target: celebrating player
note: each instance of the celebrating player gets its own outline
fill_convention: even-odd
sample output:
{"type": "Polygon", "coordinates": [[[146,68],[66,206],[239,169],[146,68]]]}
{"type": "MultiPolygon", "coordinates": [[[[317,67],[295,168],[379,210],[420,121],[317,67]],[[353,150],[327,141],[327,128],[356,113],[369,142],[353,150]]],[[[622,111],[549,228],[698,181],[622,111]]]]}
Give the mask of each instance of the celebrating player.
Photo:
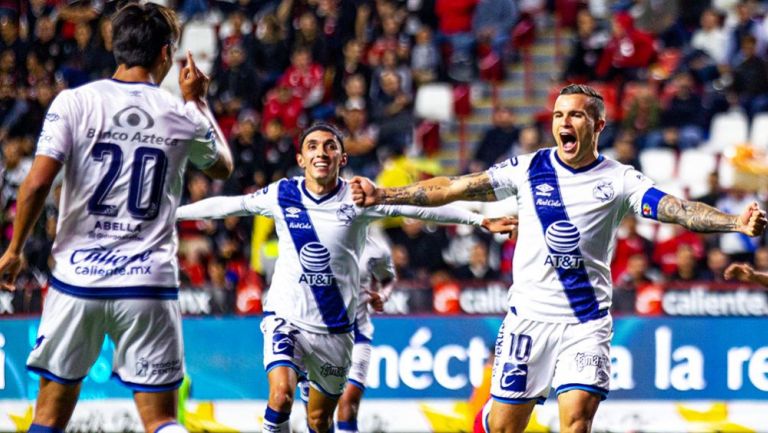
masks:
{"type": "Polygon", "coordinates": [[[31,433],[63,433],[77,403],[82,380],[99,355],[105,334],[115,343],[113,376],[134,391],[134,397],[145,431],[168,433],[187,432],[176,421],[176,391],[184,376],[183,346],[178,291],[177,237],[173,226],[187,159],[213,178],[227,178],[232,170],[232,159],[226,143],[204,102],[209,79],[197,69],[190,54],[178,80],[185,103],[158,87],[172,66],[180,26],[172,10],[154,3],[125,5],[114,17],[114,53],[118,67],[112,79],[97,81],[72,90],[65,90],[54,100],[46,116],[31,171],[21,186],[12,241],[0,260],[4,288],[11,289],[20,267],[23,246],[41,211],[56,175],[65,166],[56,238],[52,252],[55,261],[36,341],[27,362],[28,368],[42,377],[31,433]]]}
{"type": "Polygon", "coordinates": [[[253,194],[233,197],[214,197],[178,208],[178,219],[222,218],[226,216],[261,214],[275,219],[279,253],[265,308],[267,316],[261,324],[264,335],[264,363],[270,386],[268,405],[265,412],[264,431],[288,433],[290,413],[299,376],[306,374],[310,386],[307,410],[309,428],[315,432],[327,432],[333,428],[332,416],[347,379],[354,340],[353,331],[359,288],[358,259],[364,245],[368,225],[372,220],[387,216],[406,216],[448,222],[481,225],[492,231],[505,232],[514,228],[514,219],[487,219],[461,208],[426,209],[406,206],[378,206],[362,209],[353,204],[349,184],[339,177],[339,170],[348,161],[338,129],[328,124],[317,124],[305,130],[301,137],[297,161],[305,176],[280,180],[253,194]]]}
{"type": "Polygon", "coordinates": [[[484,429],[490,432],[523,432],[535,404],[544,400],[553,387],[558,398],[561,432],[588,432],[600,401],[608,394],[610,373],[609,347],[612,332],[610,263],[618,225],[625,213],[630,210],[647,218],[679,224],[691,230],[702,232],[740,232],[754,237],[762,234],[766,225],[765,213],[754,202],[740,215],[728,215],[702,203],[683,200],[656,189],[651,181],[638,171],[597,154],[598,136],[605,126],[605,109],[603,98],[591,87],[580,85],[570,85],[562,89],[553,109],[552,133],[558,147],[509,159],[486,171],[455,178],[439,177],[399,188],[377,188],[365,178],[352,179],[353,198],[358,205],[413,204],[421,206],[440,205],[457,200],[493,201],[516,195],[519,211],[519,232],[514,264],[515,281],[510,290],[510,309],[499,331],[495,353],[491,401],[484,416],[484,429]]]}

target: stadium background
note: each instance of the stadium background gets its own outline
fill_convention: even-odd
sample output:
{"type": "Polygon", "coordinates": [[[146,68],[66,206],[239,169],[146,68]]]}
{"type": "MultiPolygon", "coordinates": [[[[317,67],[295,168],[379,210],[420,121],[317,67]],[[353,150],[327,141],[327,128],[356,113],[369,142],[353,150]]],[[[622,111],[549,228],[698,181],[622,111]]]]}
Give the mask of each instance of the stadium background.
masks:
{"type": "MultiPolygon", "coordinates": [[[[644,171],[665,190],[736,212],[753,199],[765,206],[768,93],[768,2],[732,0],[408,0],[181,0],[171,4],[185,21],[179,56],[189,48],[212,77],[210,101],[235,154],[236,172],[228,182],[211,182],[195,170],[188,173],[184,203],[213,195],[248,193],[280,177],[298,173],[293,157],[299,129],[317,119],[334,120],[344,131],[351,164],[345,174],[364,174],[384,185],[400,185],[438,173],[458,174],[483,169],[500,159],[552,145],[548,110],[564,82],[590,82],[607,97],[609,125],[601,137],[600,151],[644,171]]],[[[764,289],[722,282],[722,270],[732,261],[751,261],[759,270],[768,271],[766,239],[749,240],[738,235],[698,235],[630,217],[622,223],[613,264],[616,326],[611,397],[599,409],[594,430],[659,432],[682,431],[768,431],[768,345],[763,334],[768,303],[764,289]]],[[[393,219],[380,227],[391,243],[400,282],[384,313],[374,318],[377,329],[369,387],[361,412],[361,431],[468,431],[475,410],[487,394],[487,356],[505,308],[515,242],[460,227],[440,226],[393,219]]],[[[182,412],[190,429],[201,431],[258,431],[267,388],[261,365],[260,303],[268,284],[277,251],[270,221],[266,219],[233,218],[218,222],[187,222],[179,225],[183,307],[191,391],[182,412]]],[[[118,5],[96,1],[0,1],[0,140],[2,144],[2,244],[10,240],[17,189],[29,169],[46,108],[57,92],[112,73],[109,15],[118,5]]],[[[0,431],[26,431],[38,379],[24,370],[46,287],[48,256],[57,219],[54,193],[26,250],[28,261],[15,293],[0,292],[0,431]]],[[[89,375],[71,431],[125,431],[138,427],[128,392],[110,380],[109,342],[89,375]]],[[[530,431],[556,431],[556,407],[551,401],[537,409],[530,431]]],[[[474,207],[490,216],[514,213],[514,202],[474,207]]],[[[175,68],[162,86],[178,93],[175,68]]]]}

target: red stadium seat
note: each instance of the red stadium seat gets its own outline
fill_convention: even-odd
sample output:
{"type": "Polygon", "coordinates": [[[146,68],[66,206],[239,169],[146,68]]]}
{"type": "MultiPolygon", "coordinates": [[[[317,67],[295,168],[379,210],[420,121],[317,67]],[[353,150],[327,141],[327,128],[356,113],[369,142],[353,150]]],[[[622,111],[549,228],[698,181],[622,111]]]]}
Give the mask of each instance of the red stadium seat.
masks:
{"type": "Polygon", "coordinates": [[[416,127],[416,140],[425,155],[431,156],[440,150],[441,144],[439,123],[432,121],[423,121],[416,127]]]}
{"type": "Polygon", "coordinates": [[[469,85],[465,84],[459,84],[454,86],[453,90],[454,102],[454,111],[456,116],[461,117],[470,115],[472,110],[471,104],[470,93],[470,89],[469,85]]]}

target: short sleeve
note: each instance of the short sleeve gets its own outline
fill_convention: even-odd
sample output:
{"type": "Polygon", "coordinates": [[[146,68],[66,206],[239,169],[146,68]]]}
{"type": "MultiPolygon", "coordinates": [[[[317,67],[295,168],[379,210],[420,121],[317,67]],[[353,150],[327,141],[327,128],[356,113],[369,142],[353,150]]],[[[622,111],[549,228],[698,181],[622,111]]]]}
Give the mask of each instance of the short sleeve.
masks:
{"type": "Polygon", "coordinates": [[[658,219],[657,211],[659,202],[666,194],[654,186],[654,182],[640,172],[634,169],[628,169],[624,175],[624,184],[626,196],[630,207],[634,213],[650,219],[658,219]]]}
{"type": "Polygon", "coordinates": [[[201,169],[206,169],[215,163],[218,159],[219,155],[214,136],[214,132],[210,120],[205,117],[194,102],[187,102],[184,106],[184,115],[191,121],[194,126],[194,131],[193,136],[189,141],[190,150],[189,157],[190,161],[197,167],[201,169]]]}
{"type": "Polygon", "coordinates": [[[497,199],[502,200],[517,194],[521,178],[525,173],[528,164],[523,163],[528,162],[529,157],[520,157],[513,157],[494,165],[486,171],[489,177],[497,199]]]}
{"type": "Polygon", "coordinates": [[[64,90],[53,100],[45,117],[42,129],[38,139],[37,146],[36,155],[47,156],[64,163],[68,158],[73,145],[73,119],[77,118],[72,100],[73,92],[64,90]]]}
{"type": "Polygon", "coordinates": [[[276,196],[276,192],[278,188],[278,183],[276,182],[258,190],[258,191],[243,197],[242,206],[241,204],[243,210],[251,214],[256,214],[271,217],[273,216],[273,204],[277,201],[276,196]]]}

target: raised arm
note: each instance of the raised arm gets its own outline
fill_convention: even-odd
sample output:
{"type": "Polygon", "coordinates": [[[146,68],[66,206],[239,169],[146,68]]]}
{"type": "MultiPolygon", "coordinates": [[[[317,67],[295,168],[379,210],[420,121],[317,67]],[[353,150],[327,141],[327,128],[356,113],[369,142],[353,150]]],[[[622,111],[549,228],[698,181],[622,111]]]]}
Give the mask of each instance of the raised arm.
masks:
{"type": "Polygon", "coordinates": [[[756,203],[750,204],[741,215],[735,215],[727,214],[715,208],[700,202],[684,200],[670,195],[666,195],[659,201],[658,210],[658,221],[676,223],[690,230],[698,232],[739,232],[751,236],[760,236],[766,228],[766,218],[765,211],[761,210],[756,203]]]}
{"type": "Polygon", "coordinates": [[[459,205],[448,204],[436,207],[421,207],[405,205],[393,207],[399,215],[412,218],[445,223],[462,224],[471,225],[484,228],[490,232],[507,234],[512,236],[517,229],[517,219],[513,217],[485,218],[483,215],[472,212],[459,205]]]}
{"type": "Polygon", "coordinates": [[[377,204],[404,204],[420,206],[439,206],[460,200],[473,201],[496,201],[496,196],[489,176],[485,171],[456,177],[436,177],[403,187],[389,188],[377,188],[370,180],[359,177],[353,178],[351,182],[353,190],[353,198],[358,206],[369,206],[377,204]]]}
{"type": "Polygon", "coordinates": [[[743,282],[758,284],[768,288],[768,273],[756,271],[753,267],[745,263],[735,263],[728,266],[724,272],[724,279],[729,280],[736,279],[743,282]]]}

